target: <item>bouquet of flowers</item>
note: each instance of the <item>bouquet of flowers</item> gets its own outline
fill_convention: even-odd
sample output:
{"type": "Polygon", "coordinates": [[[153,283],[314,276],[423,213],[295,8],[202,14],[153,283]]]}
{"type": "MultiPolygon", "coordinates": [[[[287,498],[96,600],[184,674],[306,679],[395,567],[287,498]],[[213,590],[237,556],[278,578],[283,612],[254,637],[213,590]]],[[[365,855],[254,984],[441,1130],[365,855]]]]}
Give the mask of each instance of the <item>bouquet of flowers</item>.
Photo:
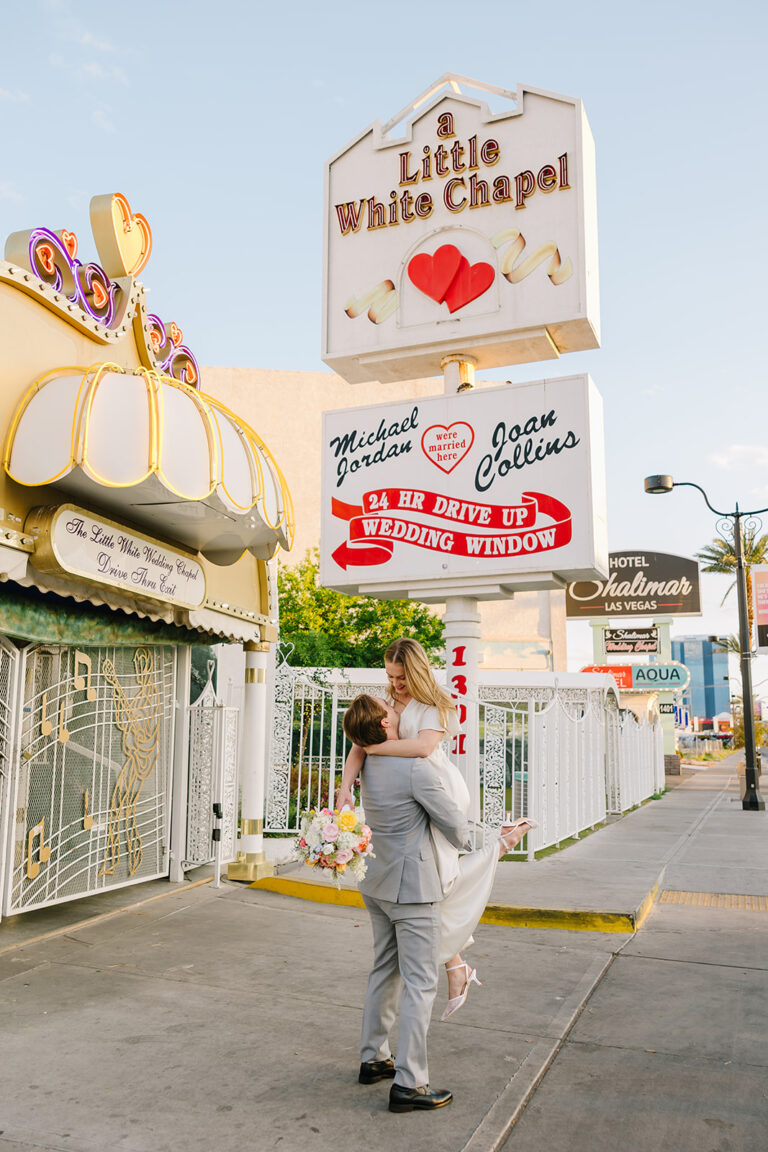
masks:
{"type": "Polygon", "coordinates": [[[302,814],[295,850],[295,858],[310,866],[330,871],[338,887],[341,877],[348,869],[357,882],[364,878],[367,868],[366,857],[373,855],[370,827],[364,823],[364,813],[361,807],[353,811],[345,807],[341,812],[327,808],[311,809],[302,814]]]}

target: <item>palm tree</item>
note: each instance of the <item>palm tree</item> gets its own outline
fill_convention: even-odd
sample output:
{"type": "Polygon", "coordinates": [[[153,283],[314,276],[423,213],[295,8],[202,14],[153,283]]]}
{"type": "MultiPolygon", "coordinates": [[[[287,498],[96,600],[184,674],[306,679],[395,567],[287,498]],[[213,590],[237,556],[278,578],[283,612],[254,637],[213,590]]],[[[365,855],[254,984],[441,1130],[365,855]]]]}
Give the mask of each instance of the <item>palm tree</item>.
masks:
{"type": "MultiPolygon", "coordinates": [[[[764,564],[768,562],[768,533],[758,537],[756,529],[743,531],[743,554],[745,567],[749,632],[751,638],[753,627],[753,601],[751,575],[752,565],[764,564]]],[[[728,541],[721,537],[715,537],[711,543],[694,555],[702,563],[704,572],[734,574],[736,570],[736,559],[733,541],[728,541]]],[[[735,579],[723,595],[722,604],[736,585],[735,579]]]]}

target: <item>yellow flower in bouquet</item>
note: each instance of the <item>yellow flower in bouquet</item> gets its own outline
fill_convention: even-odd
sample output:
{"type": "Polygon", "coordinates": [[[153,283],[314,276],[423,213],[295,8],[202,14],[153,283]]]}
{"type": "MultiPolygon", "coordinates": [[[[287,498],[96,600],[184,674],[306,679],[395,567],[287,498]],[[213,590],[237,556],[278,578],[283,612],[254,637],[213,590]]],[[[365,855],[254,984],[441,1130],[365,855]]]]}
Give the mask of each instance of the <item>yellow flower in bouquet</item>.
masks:
{"type": "Polygon", "coordinates": [[[338,827],[343,831],[354,831],[358,823],[358,815],[353,811],[347,810],[340,813],[336,820],[338,827]]]}

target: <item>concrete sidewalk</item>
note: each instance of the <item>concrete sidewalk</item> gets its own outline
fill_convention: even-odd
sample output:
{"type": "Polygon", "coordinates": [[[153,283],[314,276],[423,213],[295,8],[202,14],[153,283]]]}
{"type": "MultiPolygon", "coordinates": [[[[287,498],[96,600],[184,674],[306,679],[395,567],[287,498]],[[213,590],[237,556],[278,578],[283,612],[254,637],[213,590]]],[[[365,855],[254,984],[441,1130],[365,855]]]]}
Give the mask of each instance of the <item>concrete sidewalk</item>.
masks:
{"type": "MultiPolygon", "coordinates": [[[[700,827],[708,826],[713,810],[721,804],[723,790],[736,787],[736,765],[742,754],[737,753],[710,769],[693,774],[659,801],[651,801],[560,852],[534,862],[505,862],[499,867],[490,902],[482,922],[512,926],[624,933],[636,930],[650,911],[666,868],[700,827]]],[[[258,887],[304,899],[362,908],[363,904],[353,883],[344,884],[340,894],[326,878],[315,878],[311,870],[299,865],[279,876],[258,882],[258,887]]],[[[742,860],[724,831],[713,847],[725,850],[733,868],[741,869],[742,860]]],[[[765,876],[758,876],[755,883],[762,884],[765,876]]],[[[737,809],[729,800],[728,812],[737,809]]]]}
{"type": "MultiPolygon", "coordinates": [[[[370,926],[356,908],[317,904],[254,888],[179,885],[133,889],[134,908],[113,907],[86,920],[75,903],[0,925],[0,1052],[3,1090],[0,1096],[0,1150],[67,1149],[71,1152],[240,1152],[244,1146],[257,1150],[369,1152],[494,1152],[507,1140],[510,1152],[542,1138],[551,1152],[587,1152],[620,1145],[629,1152],[666,1146],[687,1152],[765,1152],[768,1112],[764,1084],[768,1058],[768,914],[659,904],[637,935],[480,926],[472,953],[483,983],[450,1025],[434,1024],[430,1034],[431,1082],[454,1090],[455,1103],[432,1116],[386,1112],[387,1083],[364,1088],[356,1083],[359,1029],[370,953],[370,926]]],[[[765,814],[742,813],[729,765],[697,774],[670,794],[567,850],[535,865],[506,864],[499,880],[502,899],[544,900],[586,908],[629,907],[645,887],[768,897],[765,814]]]]}

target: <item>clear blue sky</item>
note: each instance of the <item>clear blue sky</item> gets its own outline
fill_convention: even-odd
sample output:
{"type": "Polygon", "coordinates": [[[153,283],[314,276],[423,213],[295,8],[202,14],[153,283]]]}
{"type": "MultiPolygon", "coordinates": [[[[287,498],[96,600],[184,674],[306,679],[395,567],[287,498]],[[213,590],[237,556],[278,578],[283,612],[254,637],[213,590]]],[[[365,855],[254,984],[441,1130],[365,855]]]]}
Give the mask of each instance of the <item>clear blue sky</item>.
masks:
{"type": "MultiPolygon", "coordinates": [[[[704,484],[717,507],[768,505],[768,403],[762,350],[766,304],[766,12],[765,2],[562,2],[422,0],[419,5],[173,0],[120,5],[64,0],[31,0],[2,6],[0,234],[38,225],[74,229],[90,257],[88,202],[93,193],[121,191],[152,224],[155,250],[142,279],[152,288],[152,310],[177,321],[200,363],[309,370],[323,368],[319,355],[323,162],[374,119],[386,120],[447,69],[511,89],[519,82],[583,98],[597,146],[603,349],[492,375],[520,380],[589,370],[603,395],[606,413],[610,548],[649,548],[689,555],[713,536],[713,520],[697,494],[686,489],[664,498],[643,495],[642,476],[660,470],[704,484]]],[[[735,631],[735,602],[718,608],[727,581],[704,577],[705,617],[679,624],[677,633],[735,631]]],[[[574,664],[590,654],[584,626],[571,626],[574,664]]],[[[768,659],[758,662],[756,680],[768,675],[768,659]]]]}

